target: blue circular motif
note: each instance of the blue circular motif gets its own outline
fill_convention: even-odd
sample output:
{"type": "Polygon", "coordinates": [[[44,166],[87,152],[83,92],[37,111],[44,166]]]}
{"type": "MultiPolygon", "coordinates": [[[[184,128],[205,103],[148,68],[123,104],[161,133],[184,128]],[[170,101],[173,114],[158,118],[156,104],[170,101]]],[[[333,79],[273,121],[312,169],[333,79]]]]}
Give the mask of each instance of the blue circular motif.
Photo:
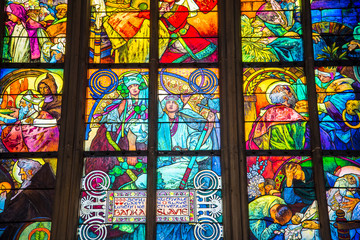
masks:
{"type": "Polygon", "coordinates": [[[118,78],[117,76],[112,70],[108,69],[102,69],[104,70],[99,70],[92,74],[89,80],[89,86],[92,93],[92,97],[97,98],[101,98],[106,94],[113,92],[116,88],[118,84],[118,78]],[[110,79],[110,84],[103,85],[105,84],[102,80],[103,77],[106,77],[110,79]]]}
{"type": "Polygon", "coordinates": [[[215,92],[218,85],[218,81],[217,77],[214,72],[211,71],[207,69],[198,69],[191,74],[188,81],[190,87],[194,92],[195,93],[207,94],[211,94],[215,92]],[[201,78],[200,81],[199,83],[199,78],[201,78]]]}

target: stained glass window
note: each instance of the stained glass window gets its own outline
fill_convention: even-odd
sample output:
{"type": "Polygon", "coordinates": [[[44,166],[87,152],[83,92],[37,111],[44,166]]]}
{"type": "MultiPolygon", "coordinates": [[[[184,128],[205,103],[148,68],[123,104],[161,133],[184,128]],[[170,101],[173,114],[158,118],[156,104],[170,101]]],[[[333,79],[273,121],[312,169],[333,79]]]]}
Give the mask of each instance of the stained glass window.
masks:
{"type": "Polygon", "coordinates": [[[303,43],[302,36],[301,13],[301,1],[297,0],[293,1],[261,1],[241,0],[241,30],[242,62],[290,62],[303,60],[303,43]]]}
{"type": "Polygon", "coordinates": [[[150,1],[107,1],[91,1],[90,48],[86,93],[84,159],[78,238],[82,239],[97,238],[144,239],[150,222],[154,221],[157,239],[186,237],[192,239],[222,239],[222,197],[220,157],[220,99],[218,59],[218,11],[217,0],[208,5],[205,1],[158,1],[159,15],[156,40],[150,38],[153,33],[150,1]],[[214,64],[209,67],[195,67],[189,63],[214,64]],[[155,198],[156,206],[148,206],[150,194],[155,198]],[[156,70],[149,59],[157,55],[156,70]],[[157,219],[149,219],[148,214],[152,210],[157,219]],[[155,186],[149,186],[149,179],[154,179],[155,186]],[[157,47],[156,54],[151,46],[155,43],[157,47]],[[155,134],[156,143],[149,140],[155,134]],[[135,63],[139,64],[137,69],[130,66],[135,63]],[[188,64],[179,68],[178,63],[188,64]],[[154,70],[158,73],[154,76],[150,73],[154,70]],[[91,68],[92,64],[97,64],[95,68],[91,68]],[[157,91],[150,91],[156,87],[157,91]]]}
{"type": "MultiPolygon", "coordinates": [[[[0,112],[1,134],[0,153],[27,153],[54,152],[58,150],[60,131],[59,126],[61,119],[61,107],[63,80],[63,71],[59,69],[1,69],[0,77],[1,85],[1,107],[0,112]]],[[[33,158],[20,158],[16,157],[1,159],[1,182],[2,188],[0,221],[2,226],[2,237],[9,238],[14,235],[14,231],[18,231],[15,236],[21,237],[30,236],[28,232],[44,232],[45,236],[50,237],[52,211],[55,191],[55,177],[57,166],[57,160],[53,158],[36,157],[36,153],[33,158]]]]}
{"type": "Polygon", "coordinates": [[[1,152],[52,152],[58,150],[59,136],[59,123],[61,119],[61,97],[63,82],[62,76],[63,71],[59,69],[2,69],[0,75],[2,86],[1,104],[2,146],[1,152]]]}
{"type": "Polygon", "coordinates": [[[248,193],[249,235],[251,239],[319,239],[322,228],[330,230],[321,232],[322,238],[341,239],[357,239],[357,205],[359,201],[357,196],[358,160],[350,150],[359,150],[358,128],[359,120],[357,107],[359,78],[358,67],[347,61],[357,59],[357,31],[359,19],[359,3],[355,1],[324,1],[320,0],[304,1],[244,1],[240,0],[240,34],[242,57],[242,68],[244,107],[244,115],[248,193]],[[324,170],[325,177],[320,186],[316,186],[314,182],[324,170]],[[313,51],[304,52],[310,42],[313,51]],[[336,157],[335,150],[346,151],[336,157]],[[310,18],[310,22],[304,21],[303,17],[310,18]],[[321,206],[327,204],[328,208],[321,206]]]}
{"type": "Polygon", "coordinates": [[[357,129],[359,128],[358,103],[359,99],[359,83],[357,79],[358,73],[358,67],[354,66],[330,66],[326,67],[319,67],[315,69],[315,80],[318,99],[317,97],[321,135],[322,148],[328,150],[359,150],[359,134],[357,129]]]}
{"type": "Polygon", "coordinates": [[[197,239],[341,239],[360,240],[359,198],[359,153],[360,145],[359,100],[360,3],[356,0],[161,0],[94,0],[78,1],[56,0],[1,0],[0,33],[0,239],[57,239],[197,239]]]}
{"type": "Polygon", "coordinates": [[[336,1],[332,0],[328,1],[314,0],[311,4],[311,10],[313,37],[314,59],[318,61],[326,61],[358,59],[359,55],[360,28],[358,24],[360,20],[360,6],[359,2],[350,0],[346,1],[336,1]]]}
{"type": "Polygon", "coordinates": [[[357,65],[358,55],[358,34],[360,20],[359,16],[360,6],[358,1],[312,1],[311,6],[313,45],[315,50],[317,44],[322,47],[320,52],[314,51],[314,58],[316,62],[314,69],[320,134],[321,145],[322,149],[329,152],[323,156],[324,179],[326,190],[326,202],[328,206],[328,220],[330,224],[331,238],[336,239],[344,238],[349,239],[355,239],[359,237],[357,232],[358,224],[357,202],[359,198],[358,193],[358,156],[350,151],[359,150],[359,119],[357,107],[359,99],[359,69],[357,65]],[[343,153],[336,153],[336,151],[346,151],[343,153]]]}
{"type": "Polygon", "coordinates": [[[318,213],[316,197],[314,188],[315,184],[313,175],[312,162],[310,157],[283,156],[253,156],[247,158],[247,173],[249,181],[248,186],[249,212],[249,226],[251,231],[250,236],[257,239],[266,238],[282,237],[283,235],[292,236],[301,236],[305,239],[313,238],[317,240],[320,236],[318,231],[319,225],[318,213]],[[310,230],[303,231],[298,225],[310,230]],[[287,224],[290,220],[291,218],[291,223],[287,224]]]}
{"type": "Polygon", "coordinates": [[[0,130],[1,134],[0,153],[1,196],[0,205],[0,239],[33,239],[37,238],[50,239],[52,227],[52,215],[54,208],[56,177],[58,164],[57,155],[59,148],[64,73],[62,64],[65,58],[67,19],[67,1],[41,1],[4,1],[4,12],[5,22],[1,42],[0,97],[0,130]],[[13,63],[13,67],[6,66],[13,63]]]}
{"type": "Polygon", "coordinates": [[[351,224],[355,224],[354,229],[358,223],[358,209],[357,202],[358,204],[359,178],[359,157],[329,156],[324,156],[323,160],[324,162],[324,176],[327,184],[326,189],[326,193],[328,208],[331,232],[331,235],[333,239],[339,238],[339,236],[343,236],[349,239],[356,239],[356,233],[351,229],[342,227],[351,224]]]}
{"type": "Polygon", "coordinates": [[[2,61],[16,63],[59,63],[64,62],[65,48],[66,44],[67,2],[66,0],[61,1],[49,2],[45,0],[35,1],[12,1],[6,0],[5,10],[7,17],[3,42],[2,61]]]}
{"type": "Polygon", "coordinates": [[[189,239],[205,239],[211,236],[212,239],[222,239],[222,201],[220,156],[196,155],[196,151],[211,151],[220,149],[220,105],[218,81],[218,69],[181,69],[168,68],[159,70],[158,143],[158,151],[172,151],[173,155],[158,157],[157,162],[157,227],[157,239],[185,236],[189,239]],[[179,210],[181,205],[184,212],[180,215],[172,213],[179,210]],[[181,155],[182,151],[190,151],[190,156],[181,155]],[[172,209],[175,204],[179,209],[172,209]]]}
{"type": "Polygon", "coordinates": [[[248,68],[244,70],[244,101],[246,113],[245,118],[245,128],[247,144],[247,149],[252,150],[296,150],[309,149],[310,145],[310,138],[308,122],[308,110],[306,80],[302,68],[248,68]]]}
{"type": "Polygon", "coordinates": [[[100,1],[91,1],[91,27],[89,49],[90,47],[89,61],[95,63],[144,63],[149,61],[150,41],[150,6],[149,1],[132,1],[128,0],[122,1],[102,0],[100,1]]]}
{"type": "Polygon", "coordinates": [[[161,63],[183,63],[197,62],[212,63],[218,61],[218,22],[217,1],[183,1],[178,4],[173,4],[173,1],[159,1],[160,5],[159,38],[159,55],[161,63]]]}

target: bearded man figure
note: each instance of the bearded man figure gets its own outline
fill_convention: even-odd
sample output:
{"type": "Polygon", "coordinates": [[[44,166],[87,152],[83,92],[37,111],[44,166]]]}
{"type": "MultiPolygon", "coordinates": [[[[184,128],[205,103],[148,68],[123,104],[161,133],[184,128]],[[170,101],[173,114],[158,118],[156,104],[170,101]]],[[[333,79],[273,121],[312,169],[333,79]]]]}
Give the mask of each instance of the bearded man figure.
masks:
{"type": "Polygon", "coordinates": [[[306,119],[294,109],[297,99],[291,87],[287,85],[277,85],[272,91],[269,96],[272,104],[262,109],[260,114],[254,123],[249,136],[249,140],[247,144],[248,148],[249,149],[279,150],[277,149],[286,150],[303,149],[307,147],[305,136],[307,129],[306,119]],[[287,137],[284,136],[291,136],[287,137]]]}
{"type": "Polygon", "coordinates": [[[13,125],[8,126],[3,129],[1,136],[2,142],[9,152],[32,152],[53,151],[57,151],[59,139],[59,130],[57,126],[57,121],[48,112],[40,110],[40,105],[43,101],[43,99],[31,90],[27,90],[21,98],[19,104],[19,108],[13,116],[18,118],[18,121],[13,125]]]}
{"type": "MultiPolygon", "coordinates": [[[[309,130],[306,119],[298,112],[294,109],[298,100],[293,90],[289,85],[284,84],[282,85],[277,85],[270,93],[269,97],[271,104],[262,109],[257,119],[253,124],[247,143],[247,149],[252,150],[301,150],[309,148],[309,130]]],[[[266,178],[273,178],[274,172],[289,158],[285,157],[267,156],[269,157],[262,157],[258,160],[254,157],[248,157],[248,164],[249,167],[259,161],[266,161],[265,167],[265,171],[263,175],[266,178]]]]}

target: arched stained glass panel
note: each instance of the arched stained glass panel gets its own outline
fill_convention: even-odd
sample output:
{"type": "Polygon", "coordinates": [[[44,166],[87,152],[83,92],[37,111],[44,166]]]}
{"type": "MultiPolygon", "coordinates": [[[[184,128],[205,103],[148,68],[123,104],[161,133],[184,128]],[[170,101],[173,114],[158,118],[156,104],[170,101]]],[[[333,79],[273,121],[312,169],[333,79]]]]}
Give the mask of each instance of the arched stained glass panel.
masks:
{"type": "Polygon", "coordinates": [[[151,231],[144,226],[153,221],[158,239],[170,238],[178,238],[183,235],[188,239],[206,239],[211,235],[215,239],[222,239],[222,203],[220,153],[220,100],[218,60],[218,12],[217,0],[208,5],[206,1],[159,1],[158,38],[152,41],[150,1],[106,1],[91,1],[90,52],[89,64],[97,63],[96,68],[89,68],[87,80],[85,120],[85,153],[80,211],[79,239],[116,237],[120,239],[145,239],[145,233],[151,231]],[[148,62],[153,53],[150,44],[156,44],[160,59],[155,63],[148,62]],[[147,205],[149,195],[155,196],[156,207],[147,205]],[[214,64],[205,68],[196,68],[191,63],[214,64]],[[156,219],[148,219],[148,211],[156,213],[156,219]],[[140,68],[130,68],[130,63],[139,63],[140,68]],[[149,178],[155,179],[155,186],[149,186],[149,178]],[[156,136],[156,142],[149,142],[152,133],[156,136]],[[177,63],[187,64],[178,69],[177,63]],[[111,70],[104,64],[113,64],[111,70]],[[99,206],[100,210],[94,210],[94,206],[99,206]],[[157,76],[150,74],[157,70],[157,76]],[[121,64],[121,68],[117,68],[117,64],[121,64]],[[151,173],[151,166],[155,171],[151,173]]]}
{"type": "Polygon", "coordinates": [[[56,174],[58,165],[57,154],[59,148],[64,72],[62,68],[65,57],[67,18],[67,0],[55,1],[18,1],[5,1],[3,37],[0,44],[2,51],[0,77],[0,130],[1,134],[0,151],[0,182],[1,187],[0,208],[0,239],[30,239],[41,236],[45,239],[50,239],[55,194],[56,174]]]}

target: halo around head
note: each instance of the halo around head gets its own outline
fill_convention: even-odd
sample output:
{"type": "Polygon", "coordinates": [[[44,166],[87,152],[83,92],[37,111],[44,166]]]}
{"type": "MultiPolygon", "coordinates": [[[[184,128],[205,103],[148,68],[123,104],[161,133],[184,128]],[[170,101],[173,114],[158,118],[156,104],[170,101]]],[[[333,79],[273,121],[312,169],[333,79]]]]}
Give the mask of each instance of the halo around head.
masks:
{"type": "Polygon", "coordinates": [[[286,85],[290,87],[291,89],[291,84],[287,82],[281,81],[277,81],[273,83],[269,85],[269,86],[266,91],[266,98],[270,104],[274,104],[273,103],[270,98],[271,97],[269,97],[272,91],[278,86],[282,85],[286,85]]]}
{"type": "Polygon", "coordinates": [[[39,83],[44,79],[45,79],[47,74],[49,74],[53,76],[56,84],[57,86],[57,94],[63,93],[62,92],[63,84],[63,80],[61,76],[55,73],[51,72],[47,72],[38,76],[34,83],[33,89],[37,89],[39,83]]]}
{"type": "MultiPolygon", "coordinates": [[[[18,161],[16,161],[13,167],[12,173],[12,177],[19,183],[21,183],[24,181],[20,178],[22,177],[18,174],[20,173],[20,169],[18,165],[18,161]]],[[[33,159],[28,159],[30,160],[38,162],[42,165],[46,164],[45,163],[43,159],[41,158],[31,158],[33,159]]]]}

